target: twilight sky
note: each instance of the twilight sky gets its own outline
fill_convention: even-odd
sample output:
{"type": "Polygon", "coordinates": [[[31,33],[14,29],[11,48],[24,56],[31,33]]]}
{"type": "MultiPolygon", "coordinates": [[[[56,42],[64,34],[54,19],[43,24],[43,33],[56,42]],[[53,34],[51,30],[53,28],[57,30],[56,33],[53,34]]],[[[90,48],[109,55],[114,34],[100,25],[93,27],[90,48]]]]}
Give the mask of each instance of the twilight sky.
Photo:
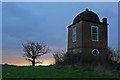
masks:
{"type": "Polygon", "coordinates": [[[52,52],[42,57],[42,60],[44,64],[54,63],[53,62],[52,53],[57,49],[61,49],[66,50],[67,48],[67,26],[71,24],[76,15],[83,11],[87,8],[98,14],[100,21],[101,21],[103,17],[107,17],[108,19],[109,27],[108,25],[109,31],[109,39],[108,37],[109,42],[109,46],[117,49],[118,45],[118,3],[116,2],[91,2],[90,3],[86,2],[63,2],[59,3],[45,2],[21,2],[12,3],[14,2],[9,3],[5,2],[2,5],[2,28],[3,28],[2,32],[3,38],[2,36],[3,44],[3,63],[7,63],[11,64],[22,65],[29,64],[29,62],[24,60],[23,55],[22,46],[21,44],[25,42],[30,40],[37,41],[43,41],[51,48],[52,52]]]}

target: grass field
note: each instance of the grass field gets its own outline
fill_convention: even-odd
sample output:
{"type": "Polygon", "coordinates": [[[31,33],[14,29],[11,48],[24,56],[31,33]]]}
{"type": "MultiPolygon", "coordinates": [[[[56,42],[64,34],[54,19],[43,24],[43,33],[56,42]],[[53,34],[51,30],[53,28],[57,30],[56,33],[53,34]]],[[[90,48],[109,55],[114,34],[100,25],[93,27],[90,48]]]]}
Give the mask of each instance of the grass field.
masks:
{"type": "Polygon", "coordinates": [[[2,76],[4,78],[113,78],[116,76],[106,74],[104,73],[100,73],[92,71],[83,71],[85,72],[77,70],[65,69],[56,69],[52,67],[43,67],[39,66],[35,67],[26,66],[22,67],[16,67],[6,66],[8,67],[3,67],[3,71],[2,76]]]}

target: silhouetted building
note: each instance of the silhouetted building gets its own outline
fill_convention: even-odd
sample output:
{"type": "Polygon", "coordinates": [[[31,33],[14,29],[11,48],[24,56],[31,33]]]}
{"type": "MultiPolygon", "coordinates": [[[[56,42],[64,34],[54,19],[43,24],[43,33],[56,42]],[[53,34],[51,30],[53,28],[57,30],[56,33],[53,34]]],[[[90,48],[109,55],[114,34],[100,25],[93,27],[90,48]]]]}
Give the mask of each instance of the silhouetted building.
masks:
{"type": "Polygon", "coordinates": [[[68,52],[78,52],[88,54],[90,54],[97,57],[102,61],[105,61],[107,58],[108,41],[107,38],[107,27],[108,23],[107,22],[107,18],[103,18],[101,23],[98,16],[96,13],[95,13],[86,9],[86,10],[79,14],[75,17],[72,24],[68,26],[68,52]]]}

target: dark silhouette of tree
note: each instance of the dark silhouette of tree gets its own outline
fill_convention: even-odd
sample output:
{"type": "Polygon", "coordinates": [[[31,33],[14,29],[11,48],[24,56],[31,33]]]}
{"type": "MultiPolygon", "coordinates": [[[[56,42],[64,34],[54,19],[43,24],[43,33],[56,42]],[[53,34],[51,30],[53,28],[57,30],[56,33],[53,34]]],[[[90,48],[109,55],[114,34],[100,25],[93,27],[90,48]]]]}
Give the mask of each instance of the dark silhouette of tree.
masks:
{"type": "Polygon", "coordinates": [[[120,51],[113,49],[110,47],[108,48],[108,52],[109,54],[108,55],[110,60],[111,60],[120,64],[120,51]]]}
{"type": "Polygon", "coordinates": [[[28,41],[30,42],[27,42],[23,44],[21,45],[23,45],[24,57],[24,58],[32,63],[32,66],[35,66],[36,63],[39,63],[39,61],[36,61],[37,58],[43,55],[48,53],[50,50],[47,45],[42,42],[41,43],[32,41],[28,41]]]}
{"type": "Polygon", "coordinates": [[[55,64],[62,64],[64,59],[65,51],[61,50],[58,50],[54,52],[56,54],[53,54],[53,56],[55,60],[55,64]]]}

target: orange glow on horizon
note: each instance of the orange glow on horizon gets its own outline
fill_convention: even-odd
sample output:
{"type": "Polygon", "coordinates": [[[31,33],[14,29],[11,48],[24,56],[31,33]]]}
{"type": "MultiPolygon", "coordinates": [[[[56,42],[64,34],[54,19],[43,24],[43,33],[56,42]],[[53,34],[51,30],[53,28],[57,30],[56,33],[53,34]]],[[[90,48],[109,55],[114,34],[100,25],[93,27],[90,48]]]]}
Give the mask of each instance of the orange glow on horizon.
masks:
{"type": "MultiPolygon", "coordinates": [[[[18,59],[20,60],[6,60],[1,63],[3,64],[7,64],[19,66],[31,66],[32,65],[31,62],[30,62],[26,60],[21,59],[23,60],[18,59]]],[[[53,58],[48,59],[50,60],[46,59],[48,60],[43,59],[41,60],[42,62],[40,65],[39,63],[35,65],[37,66],[41,65],[42,66],[46,66],[53,65],[55,62],[53,58]]]]}

